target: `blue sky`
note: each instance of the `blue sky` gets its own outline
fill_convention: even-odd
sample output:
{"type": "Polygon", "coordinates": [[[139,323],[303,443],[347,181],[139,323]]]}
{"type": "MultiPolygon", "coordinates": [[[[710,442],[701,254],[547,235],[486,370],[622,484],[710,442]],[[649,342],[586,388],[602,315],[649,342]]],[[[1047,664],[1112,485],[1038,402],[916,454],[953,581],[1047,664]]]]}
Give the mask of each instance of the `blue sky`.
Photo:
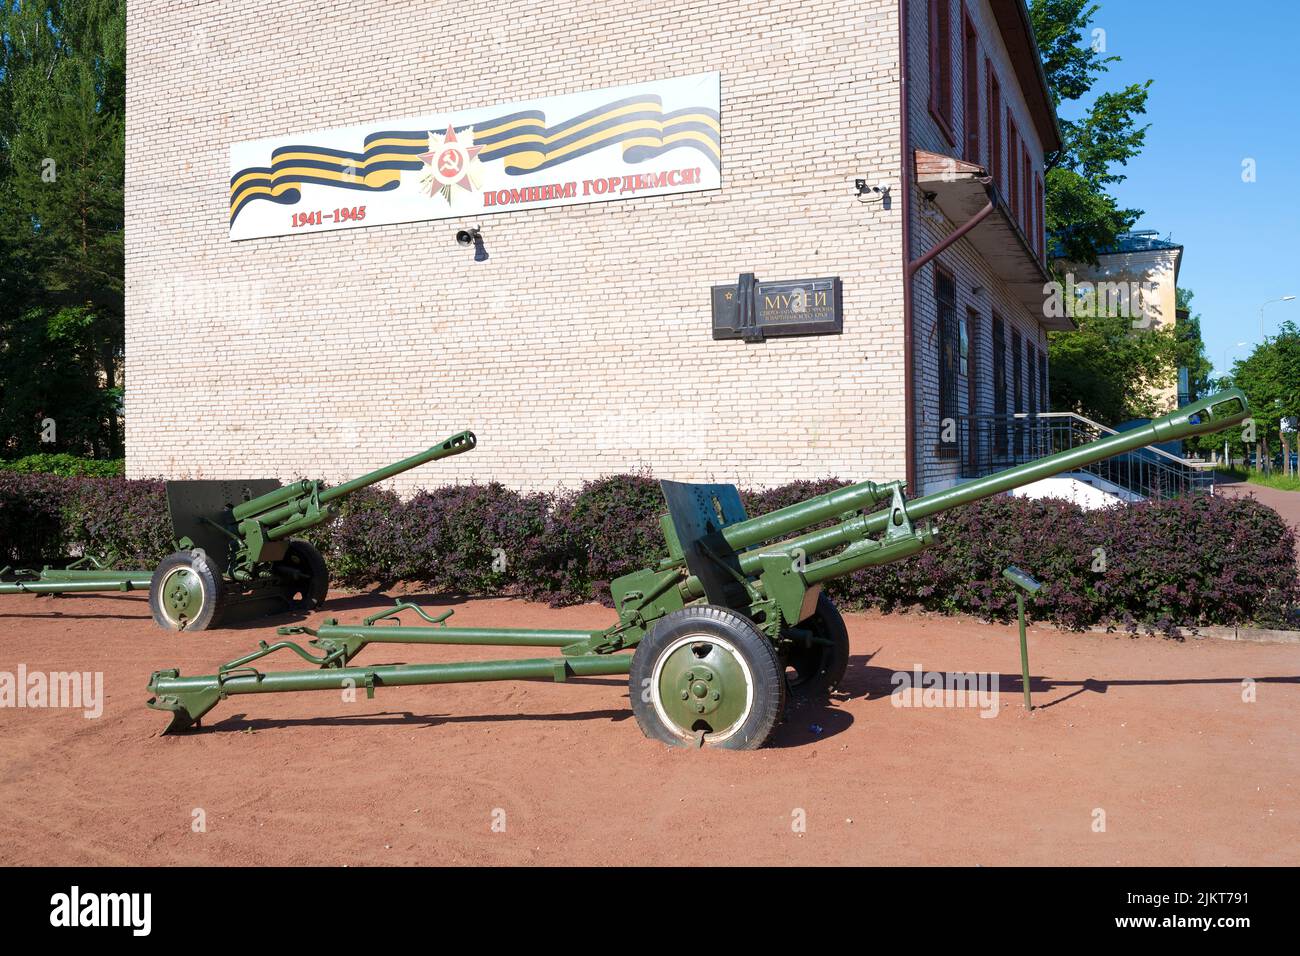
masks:
{"type": "Polygon", "coordinates": [[[1143,154],[1125,168],[1128,179],[1114,190],[1123,206],[1146,210],[1136,229],[1153,229],[1185,246],[1179,284],[1194,291],[1193,310],[1201,315],[1207,355],[1218,370],[1245,356],[1260,339],[1260,304],[1292,293],[1296,301],[1269,304],[1264,311],[1267,335],[1287,318],[1300,325],[1300,71],[1295,42],[1300,32],[1300,3],[1284,0],[1225,4],[1201,0],[1101,0],[1092,27],[1104,29],[1108,52],[1122,57],[1095,90],[1152,78],[1146,120],[1151,124],[1143,154]],[[1255,160],[1256,182],[1242,182],[1242,163],[1255,160]]]}

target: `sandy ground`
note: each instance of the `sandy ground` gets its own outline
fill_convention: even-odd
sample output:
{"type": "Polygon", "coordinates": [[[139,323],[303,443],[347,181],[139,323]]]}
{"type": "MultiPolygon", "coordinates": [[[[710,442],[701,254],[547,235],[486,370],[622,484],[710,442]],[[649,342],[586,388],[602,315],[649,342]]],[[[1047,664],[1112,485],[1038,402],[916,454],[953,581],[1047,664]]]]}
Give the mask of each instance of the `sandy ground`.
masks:
{"type": "MultiPolygon", "coordinates": [[[[923,616],[850,615],[853,656],[843,693],[829,705],[792,711],[770,748],[748,753],[669,750],[642,737],[630,713],[624,679],[379,689],[376,699],[345,703],[333,692],[237,697],[217,705],[203,731],[161,738],[166,717],[144,707],[149,672],[178,665],[183,674],[206,673],[272,635],[267,626],[180,636],[155,629],[142,596],[6,597],[0,605],[0,671],[103,671],[106,702],[98,720],[67,709],[0,709],[0,863],[7,864],[935,864],[1300,864],[1300,646],[1030,631],[1034,714],[1023,710],[1015,628],[923,616]],[[999,708],[897,708],[890,696],[894,672],[924,670],[1001,672],[999,708]],[[1256,701],[1243,702],[1243,677],[1255,679],[1256,701]],[[194,832],[199,810],[207,831],[194,832]]],[[[595,628],[609,624],[610,612],[595,606],[557,610],[505,599],[457,604],[455,624],[595,628]]],[[[377,646],[362,651],[358,664],[493,656],[492,650],[377,646]]],[[[336,595],[331,612],[353,620],[390,601],[378,595],[336,595]]],[[[286,654],[276,668],[307,666],[286,654]]]]}

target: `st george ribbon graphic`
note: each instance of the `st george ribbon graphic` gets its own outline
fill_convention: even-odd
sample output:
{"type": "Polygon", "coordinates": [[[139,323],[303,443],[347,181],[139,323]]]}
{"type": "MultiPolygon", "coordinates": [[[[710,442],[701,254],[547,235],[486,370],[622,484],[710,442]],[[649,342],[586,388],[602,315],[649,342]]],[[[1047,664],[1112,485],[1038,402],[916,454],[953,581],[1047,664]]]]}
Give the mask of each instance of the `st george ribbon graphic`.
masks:
{"type": "Polygon", "coordinates": [[[461,113],[401,123],[405,128],[354,128],[236,146],[232,151],[229,217],[232,239],[475,214],[489,208],[547,206],[714,188],[721,184],[720,77],[715,73],[612,90],[593,91],[492,110],[483,120],[461,113]],[[236,165],[238,157],[260,149],[269,157],[269,165],[236,165]],[[277,208],[274,218],[259,213],[250,228],[241,228],[240,218],[264,208],[277,208]],[[401,192],[402,201],[377,204],[375,198],[401,192]],[[359,151],[339,147],[350,138],[361,145],[359,151]]]}

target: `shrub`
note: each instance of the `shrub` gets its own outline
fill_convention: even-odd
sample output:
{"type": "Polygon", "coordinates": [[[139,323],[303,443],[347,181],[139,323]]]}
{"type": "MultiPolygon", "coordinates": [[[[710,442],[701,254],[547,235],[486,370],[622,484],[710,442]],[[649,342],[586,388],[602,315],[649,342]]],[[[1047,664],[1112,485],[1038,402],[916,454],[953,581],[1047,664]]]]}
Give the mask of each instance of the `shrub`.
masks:
{"type": "Polygon", "coordinates": [[[543,544],[530,554],[527,569],[537,576],[524,577],[525,593],[534,598],[547,600],[554,606],[595,600],[612,607],[608,586],[613,579],[657,562],[663,555],[663,537],[657,521],[665,506],[657,482],[645,474],[611,476],[585,483],[580,490],[558,496],[554,501],[543,544]]]}
{"type": "Polygon", "coordinates": [[[76,543],[80,552],[101,555],[115,554],[114,567],[125,568],[154,566],[173,550],[172,528],[166,502],[164,482],[156,480],[65,478],[65,495],[61,513],[63,534],[66,541],[76,543]]]}
{"type": "Polygon", "coordinates": [[[999,496],[952,511],[939,522],[939,545],[903,562],[866,569],[830,584],[828,591],[846,608],[878,607],[889,610],[913,605],[944,613],[967,612],[991,620],[1010,620],[1015,614],[1015,588],[1000,576],[1005,567],[1014,563],[1044,583],[1044,588],[1027,603],[1031,617],[1075,629],[1101,624],[1169,631],[1178,626],[1252,623],[1264,626],[1282,626],[1297,600],[1295,535],[1275,511],[1252,499],[1199,496],[1089,511],[1069,502],[999,496]]]}
{"type": "MultiPolygon", "coordinates": [[[[1237,624],[1284,625],[1297,602],[1295,535],[1276,512],[1255,500],[1200,496],[1088,512],[1070,502],[1001,496],[940,515],[938,545],[907,560],[861,570],[827,585],[828,592],[843,608],[915,608],[1008,621],[1014,614],[1015,590],[1000,574],[1009,563],[1019,565],[1046,585],[1028,604],[1031,616],[1073,629],[1104,623],[1126,628],[1170,631],[1180,625],[1237,624]]],[[[657,484],[645,474],[608,476],[561,495],[521,494],[496,483],[441,487],[402,500],[392,492],[369,488],[348,498],[338,519],[306,535],[324,552],[336,583],[350,588],[415,581],[438,592],[462,594],[517,594],[558,605],[597,600],[608,604],[610,580],[658,562],[664,551],[658,519],[664,508],[657,484]]],[[[0,471],[0,564],[35,566],[77,553],[117,552],[119,567],[151,566],[172,549],[163,482],[67,477],[0,471]]],[[[843,485],[833,478],[741,493],[749,515],[761,514],[843,485]]]]}
{"type": "Polygon", "coordinates": [[[0,470],[0,565],[13,565],[21,567],[38,567],[43,560],[56,560],[67,553],[62,521],[62,505],[66,497],[66,480],[46,475],[26,475],[0,470]]]}
{"type": "Polygon", "coordinates": [[[124,473],[124,461],[120,459],[96,459],[84,458],[65,453],[46,453],[29,455],[13,461],[0,461],[0,470],[9,471],[25,474],[51,474],[66,477],[121,477],[124,473]]]}

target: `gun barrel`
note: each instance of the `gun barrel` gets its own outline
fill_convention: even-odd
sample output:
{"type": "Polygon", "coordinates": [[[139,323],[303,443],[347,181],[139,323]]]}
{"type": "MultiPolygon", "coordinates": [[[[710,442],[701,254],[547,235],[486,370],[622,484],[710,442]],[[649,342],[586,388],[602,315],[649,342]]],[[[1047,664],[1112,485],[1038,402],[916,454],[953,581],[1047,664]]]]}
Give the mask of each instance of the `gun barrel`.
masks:
{"type": "Polygon", "coordinates": [[[323,504],[346,496],[356,491],[426,463],[470,451],[476,446],[476,435],[471,431],[462,431],[425,451],[360,477],[322,491],[319,496],[319,501],[323,504]]]}
{"type": "MultiPolygon", "coordinates": [[[[1241,390],[1233,388],[1188,405],[1139,427],[1069,449],[910,501],[907,505],[908,516],[915,521],[1052,476],[1086,466],[1116,455],[1137,450],[1151,444],[1220,431],[1245,420],[1250,414],[1246,397],[1241,390]]],[[[891,519],[889,512],[882,512],[868,520],[867,531],[883,531],[891,519]]]]}
{"type": "Polygon", "coordinates": [[[829,519],[842,516],[876,504],[891,494],[893,486],[866,481],[829,492],[723,528],[720,533],[732,550],[739,551],[753,545],[785,537],[829,519]]]}
{"type": "MultiPolygon", "coordinates": [[[[271,540],[289,532],[301,530],[320,522],[316,520],[301,525],[298,520],[307,512],[311,491],[318,483],[308,480],[301,480],[232,508],[232,515],[237,522],[253,517],[265,526],[275,526],[287,522],[294,522],[291,528],[287,525],[268,535],[271,540]]],[[[425,463],[471,450],[477,443],[473,432],[465,431],[456,434],[423,452],[360,477],[320,492],[318,500],[322,506],[367,486],[425,463]]],[[[333,511],[322,507],[322,512],[326,517],[333,511]]]]}
{"type": "MultiPolygon", "coordinates": [[[[1233,388],[1196,402],[1140,427],[1067,450],[945,490],[906,502],[907,518],[916,521],[1039,480],[1156,443],[1220,431],[1245,420],[1250,415],[1245,393],[1233,388]]],[[[883,533],[896,518],[891,507],[871,514],[849,518],[835,525],[773,546],[784,551],[801,547],[809,557],[883,533]]],[[[849,573],[857,568],[913,553],[899,547],[888,552],[866,548],[848,560],[842,555],[810,564],[804,578],[812,583],[849,573]]],[[[759,551],[752,551],[738,556],[741,573],[752,575],[762,571],[759,551]]],[[[693,574],[682,585],[687,596],[695,599],[704,595],[703,583],[693,574]]],[[[737,523],[730,528],[742,528],[747,523],[737,523]]],[[[889,492],[889,484],[877,489],[889,492]]],[[[843,492],[862,487],[854,485],[843,492]]]]}
{"type": "Polygon", "coordinates": [[[276,490],[249,500],[238,505],[231,509],[232,516],[237,522],[260,514],[283,503],[291,501],[310,492],[312,482],[305,480],[298,480],[276,490]]]}

